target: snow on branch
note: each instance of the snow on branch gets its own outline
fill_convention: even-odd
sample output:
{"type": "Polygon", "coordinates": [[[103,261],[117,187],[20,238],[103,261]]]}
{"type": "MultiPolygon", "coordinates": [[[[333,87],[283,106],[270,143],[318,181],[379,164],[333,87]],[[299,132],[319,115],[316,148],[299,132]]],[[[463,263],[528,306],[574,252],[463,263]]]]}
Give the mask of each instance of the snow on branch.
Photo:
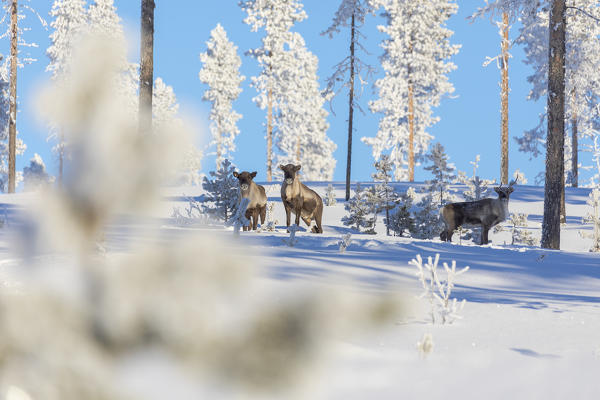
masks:
{"type": "Polygon", "coordinates": [[[438,271],[439,254],[436,254],[434,260],[430,255],[425,266],[422,258],[418,253],[415,259],[412,259],[409,264],[416,266],[418,270],[416,274],[423,287],[424,291],[420,297],[427,297],[430,303],[430,313],[432,321],[435,325],[437,314],[441,318],[442,324],[451,323],[455,320],[462,318],[459,314],[467,300],[464,299],[459,303],[456,298],[450,298],[456,276],[460,275],[469,270],[468,266],[456,271],[456,262],[453,260],[450,267],[446,262],[442,263],[446,274],[446,280],[441,282],[438,271]]]}

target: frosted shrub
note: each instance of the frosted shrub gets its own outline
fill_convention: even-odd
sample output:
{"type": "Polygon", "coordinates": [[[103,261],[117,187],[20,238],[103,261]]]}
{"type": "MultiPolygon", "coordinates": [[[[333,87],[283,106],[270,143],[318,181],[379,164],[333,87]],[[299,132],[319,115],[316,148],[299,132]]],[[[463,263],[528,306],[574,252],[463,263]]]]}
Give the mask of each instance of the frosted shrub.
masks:
{"type": "Polygon", "coordinates": [[[174,221],[177,226],[185,226],[206,223],[208,222],[208,218],[206,214],[202,210],[202,204],[198,201],[192,197],[187,198],[188,203],[186,207],[183,208],[183,210],[179,207],[174,207],[171,216],[175,221],[174,221]]]}
{"type": "Polygon", "coordinates": [[[579,232],[582,237],[588,238],[592,238],[592,246],[590,249],[591,252],[600,252],[600,190],[596,188],[592,190],[589,196],[587,203],[590,206],[591,210],[582,221],[584,224],[589,223],[593,224],[593,233],[589,233],[581,231],[579,232]]]}
{"type": "Polygon", "coordinates": [[[325,205],[328,206],[332,206],[336,204],[337,203],[336,196],[334,188],[332,184],[329,184],[327,188],[325,199],[325,205]]]}
{"type": "Polygon", "coordinates": [[[286,286],[284,294],[265,290],[264,280],[251,278],[254,258],[247,247],[238,250],[232,243],[220,244],[210,237],[190,235],[168,240],[161,236],[159,219],[150,231],[158,237],[131,236],[128,251],[108,251],[104,257],[96,257],[92,245],[110,223],[126,215],[126,222],[135,223],[148,206],[159,201],[163,173],[176,164],[186,142],[180,142],[178,128],[141,135],[110,85],[116,54],[111,42],[91,43],[78,52],[73,68],[73,85],[52,87],[44,96],[40,109],[55,122],[67,128],[69,142],[75,150],[62,189],[45,197],[23,243],[10,243],[12,248],[25,248],[22,259],[32,262],[5,267],[2,272],[19,283],[19,291],[0,290],[0,391],[15,387],[32,399],[56,400],[107,399],[167,399],[175,386],[195,399],[215,396],[214,378],[226,383],[225,397],[238,397],[259,391],[277,393],[283,399],[305,370],[310,370],[320,351],[326,348],[325,336],[394,321],[397,302],[387,298],[334,294],[332,290],[295,291],[286,286]],[[142,382],[142,393],[131,383],[142,382]],[[207,373],[211,384],[203,387],[207,373]],[[36,263],[42,250],[45,258],[36,263]]]}
{"type": "Polygon", "coordinates": [[[416,230],[415,220],[412,214],[413,207],[416,196],[414,189],[411,186],[406,192],[398,196],[398,203],[390,214],[389,219],[384,220],[384,222],[389,229],[394,232],[394,236],[412,237],[416,230]]]}
{"type": "Polygon", "coordinates": [[[344,253],[346,249],[347,249],[351,242],[351,236],[353,236],[349,233],[342,236],[338,244],[340,253],[344,253]]]}
{"type": "Polygon", "coordinates": [[[446,275],[446,280],[441,282],[438,271],[439,254],[436,254],[435,259],[428,257],[427,263],[423,266],[423,261],[420,255],[417,255],[415,259],[411,260],[409,264],[416,266],[418,270],[416,274],[423,287],[424,291],[420,298],[427,297],[430,304],[430,314],[433,325],[436,321],[436,316],[439,316],[442,324],[451,323],[456,319],[461,318],[459,314],[463,308],[466,301],[463,299],[459,304],[456,298],[450,299],[451,292],[454,287],[454,281],[456,276],[460,275],[469,270],[468,266],[458,271],[456,269],[456,264],[453,260],[450,267],[444,262],[443,264],[446,275]]]}
{"type": "Polygon", "coordinates": [[[47,174],[45,165],[41,157],[36,153],[32,159],[31,158],[29,166],[24,167],[23,171],[24,191],[30,191],[45,187],[54,180],[47,174]]]}
{"type": "Polygon", "coordinates": [[[537,240],[533,236],[532,232],[528,228],[528,215],[523,213],[518,213],[516,214],[512,213],[509,220],[512,225],[511,234],[512,240],[511,244],[521,244],[531,246],[537,245],[537,240]]]}
{"type": "Polygon", "coordinates": [[[241,228],[250,224],[250,220],[247,219],[245,215],[247,207],[248,207],[250,200],[249,198],[242,198],[240,202],[237,207],[235,212],[231,218],[227,223],[228,225],[232,225],[234,229],[234,236],[239,236],[239,232],[241,228]]]}
{"type": "Polygon", "coordinates": [[[278,221],[274,219],[274,202],[267,202],[266,209],[266,214],[265,223],[261,224],[260,231],[264,231],[273,232],[276,230],[276,226],[278,222],[278,221]]]}

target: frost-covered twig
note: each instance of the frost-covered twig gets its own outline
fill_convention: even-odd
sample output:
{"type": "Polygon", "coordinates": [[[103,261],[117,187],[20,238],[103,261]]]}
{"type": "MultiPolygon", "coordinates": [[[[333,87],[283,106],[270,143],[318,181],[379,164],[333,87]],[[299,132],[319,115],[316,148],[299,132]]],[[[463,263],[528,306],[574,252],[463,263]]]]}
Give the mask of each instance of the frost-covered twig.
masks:
{"type": "Polygon", "coordinates": [[[443,324],[447,322],[451,323],[456,319],[461,318],[459,314],[467,300],[463,299],[460,303],[455,299],[450,298],[451,292],[454,287],[454,281],[457,276],[469,270],[468,266],[458,271],[456,269],[456,262],[453,260],[450,268],[447,263],[443,263],[447,278],[442,283],[439,278],[437,270],[439,259],[439,254],[436,254],[435,259],[428,257],[428,262],[424,265],[421,257],[418,253],[416,257],[408,263],[414,265],[418,268],[417,275],[424,289],[421,297],[428,297],[431,307],[430,314],[434,324],[436,320],[436,304],[443,324]]]}
{"type": "Polygon", "coordinates": [[[267,202],[266,209],[266,216],[265,223],[261,224],[260,231],[265,231],[272,232],[276,230],[276,226],[278,222],[278,221],[274,219],[273,213],[274,207],[274,202],[267,202]]]}
{"type": "Polygon", "coordinates": [[[351,238],[352,234],[349,233],[342,236],[338,244],[339,244],[339,251],[342,253],[344,253],[346,249],[347,249],[351,242],[351,238]]]}
{"type": "Polygon", "coordinates": [[[294,247],[295,245],[298,241],[295,237],[296,232],[300,229],[298,225],[294,224],[289,227],[288,228],[290,235],[288,239],[282,239],[283,243],[290,247],[294,247]]]}

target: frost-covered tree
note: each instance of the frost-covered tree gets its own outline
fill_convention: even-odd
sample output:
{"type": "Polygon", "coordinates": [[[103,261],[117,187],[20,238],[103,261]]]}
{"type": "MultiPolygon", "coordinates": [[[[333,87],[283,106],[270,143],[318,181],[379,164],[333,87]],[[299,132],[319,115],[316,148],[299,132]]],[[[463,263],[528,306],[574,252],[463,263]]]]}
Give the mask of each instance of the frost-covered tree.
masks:
{"type": "Polygon", "coordinates": [[[343,217],[342,218],[342,223],[347,226],[353,226],[356,231],[361,232],[361,228],[364,228],[367,232],[373,228],[374,224],[373,218],[368,217],[372,211],[372,207],[367,203],[367,192],[363,189],[359,183],[357,183],[354,196],[350,200],[345,203],[345,209],[349,214],[343,217]]]}
{"type": "Polygon", "coordinates": [[[233,177],[234,167],[229,160],[225,159],[220,168],[216,171],[210,171],[209,174],[214,179],[209,179],[208,177],[204,177],[202,186],[205,193],[200,200],[203,204],[203,212],[215,219],[227,222],[235,212],[238,206],[239,193],[238,188],[238,183],[237,179],[233,177]]]}
{"type": "MultiPolygon", "coordinates": [[[[4,193],[8,191],[9,163],[9,145],[8,141],[9,137],[10,105],[10,87],[9,60],[5,59],[0,65],[0,191],[4,193]]],[[[26,147],[21,139],[16,138],[16,155],[20,155],[24,153],[26,147]]],[[[16,171],[15,184],[18,185],[22,179],[22,174],[16,171]]]]}
{"type": "Polygon", "coordinates": [[[23,168],[24,191],[28,191],[35,190],[40,187],[48,184],[53,180],[46,171],[46,167],[41,157],[36,152],[33,157],[30,161],[30,165],[23,168]]]}
{"type": "MultiPolygon", "coordinates": [[[[50,35],[51,44],[46,51],[49,61],[46,71],[50,72],[53,80],[67,80],[69,75],[69,68],[74,48],[79,41],[86,30],[88,25],[87,13],[85,8],[86,2],[83,0],[55,0],[51,9],[50,15],[53,19],[49,26],[54,30],[50,35]]],[[[65,137],[62,127],[52,126],[47,140],[52,140],[57,142],[53,149],[58,158],[58,181],[62,182],[65,158],[65,152],[66,144],[64,138],[65,137]]]]}
{"type": "MultiPolygon", "coordinates": [[[[374,189],[381,200],[378,206],[378,211],[382,211],[385,210],[386,216],[386,221],[390,219],[390,210],[396,207],[399,198],[398,194],[393,187],[389,184],[392,179],[393,165],[388,155],[383,155],[380,160],[375,162],[376,173],[372,174],[372,178],[376,181],[381,183],[374,186],[374,189]]],[[[390,236],[390,228],[386,223],[386,234],[390,236]]]]}
{"type": "Polygon", "coordinates": [[[389,0],[373,0],[373,4],[378,7],[382,7],[388,24],[377,28],[390,37],[382,42],[383,51],[382,66],[385,72],[384,77],[376,81],[375,86],[379,93],[379,99],[370,102],[371,112],[383,114],[379,124],[377,136],[361,139],[371,147],[374,158],[378,159],[384,151],[389,151],[395,167],[394,180],[406,180],[413,181],[415,164],[420,160],[427,149],[432,136],[428,133],[428,129],[440,120],[433,115],[433,108],[438,106],[443,96],[454,91],[453,85],[448,81],[448,73],[457,67],[448,59],[458,52],[459,46],[450,44],[450,38],[453,32],[446,27],[446,22],[457,10],[457,5],[450,0],[417,0],[411,1],[389,0]]]}
{"type": "Polygon", "coordinates": [[[252,78],[252,86],[257,90],[258,94],[253,100],[261,109],[267,109],[266,137],[267,141],[267,181],[272,181],[273,145],[273,113],[278,110],[280,98],[282,93],[280,86],[281,81],[277,63],[273,60],[280,56],[284,49],[285,43],[290,41],[291,34],[290,30],[295,23],[304,20],[307,16],[300,1],[296,0],[241,0],[239,5],[248,15],[243,21],[250,26],[251,31],[255,32],[264,27],[265,35],[262,39],[262,45],[255,49],[250,50],[249,54],[256,58],[261,68],[260,74],[252,78]]]}
{"type": "Polygon", "coordinates": [[[329,184],[326,191],[325,201],[325,205],[328,206],[332,206],[336,204],[337,203],[336,194],[334,188],[332,184],[329,184]]]}
{"type": "Polygon", "coordinates": [[[216,153],[216,165],[220,166],[224,158],[232,159],[232,154],[235,150],[235,138],[240,132],[237,126],[237,121],[243,116],[233,110],[232,104],[238,97],[242,90],[240,86],[245,77],[238,72],[241,66],[241,60],[237,53],[237,46],[228,40],[227,34],[222,25],[218,24],[211,32],[206,52],[199,54],[203,66],[199,73],[199,80],[209,87],[204,93],[203,100],[211,102],[211,112],[209,117],[211,121],[210,129],[212,136],[212,140],[209,145],[215,147],[216,153]]]}
{"type": "Polygon", "coordinates": [[[303,176],[306,180],[319,181],[330,181],[333,177],[336,161],[332,156],[337,146],[325,135],[329,125],[326,120],[328,113],[323,107],[325,100],[321,95],[317,74],[318,60],[316,56],[306,49],[304,39],[296,32],[290,34],[284,51],[278,53],[272,57],[273,65],[276,65],[279,95],[278,100],[278,109],[275,115],[276,136],[275,143],[280,153],[277,157],[278,164],[296,163],[302,165],[303,176]]]}
{"type": "Polygon", "coordinates": [[[443,147],[440,143],[436,143],[426,157],[431,164],[424,168],[424,169],[431,172],[434,178],[426,181],[427,186],[426,191],[433,197],[440,207],[446,204],[453,199],[450,188],[450,184],[455,180],[455,168],[453,164],[449,162],[449,157],[447,156],[443,147]]]}
{"type": "Polygon", "coordinates": [[[350,44],[349,48],[350,54],[341,61],[334,67],[335,71],[327,80],[328,85],[325,96],[331,98],[339,93],[342,88],[348,88],[348,131],[346,177],[346,191],[345,198],[348,202],[350,195],[350,187],[354,108],[361,109],[357,101],[363,87],[359,91],[355,91],[356,80],[362,86],[366,85],[375,69],[367,64],[357,54],[357,50],[369,54],[360,42],[365,37],[361,30],[367,14],[375,12],[370,0],[342,0],[335,14],[331,25],[321,35],[327,34],[331,38],[343,28],[348,28],[350,32],[350,44]]]}

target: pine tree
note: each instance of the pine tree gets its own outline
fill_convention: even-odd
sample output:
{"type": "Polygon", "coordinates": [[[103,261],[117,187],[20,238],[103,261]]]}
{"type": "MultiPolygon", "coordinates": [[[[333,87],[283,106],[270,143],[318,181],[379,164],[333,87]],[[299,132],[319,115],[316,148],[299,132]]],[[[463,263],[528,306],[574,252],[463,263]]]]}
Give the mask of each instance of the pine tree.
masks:
{"type": "Polygon", "coordinates": [[[149,133],[152,128],[152,109],[154,74],[153,70],[154,32],[154,18],[155,0],[141,0],[141,36],[139,94],[139,128],[141,133],[149,133]]]}
{"type": "MultiPolygon", "coordinates": [[[[52,79],[56,81],[61,80],[67,80],[69,76],[69,67],[74,48],[79,41],[86,30],[88,20],[84,0],[55,0],[49,15],[54,19],[49,26],[55,30],[50,35],[51,44],[45,52],[50,61],[45,71],[52,73],[52,79]]],[[[50,134],[48,138],[58,141],[53,150],[57,155],[59,163],[58,170],[58,179],[61,183],[63,178],[66,147],[62,127],[53,126],[50,130],[50,134]]]]}
{"type": "Polygon", "coordinates": [[[252,78],[252,86],[257,90],[258,94],[253,100],[262,109],[267,108],[267,125],[266,129],[267,145],[267,181],[271,182],[273,171],[272,167],[273,159],[273,113],[278,110],[281,93],[281,89],[279,85],[282,81],[278,79],[279,74],[277,62],[273,61],[284,51],[284,44],[290,41],[290,30],[295,23],[303,20],[307,17],[302,5],[298,0],[281,1],[277,0],[241,0],[239,5],[248,15],[243,21],[250,26],[253,33],[264,27],[265,35],[262,40],[262,46],[256,49],[250,50],[249,54],[256,58],[261,68],[261,73],[257,76],[252,78]]]}
{"type": "Polygon", "coordinates": [[[439,143],[436,143],[426,157],[431,164],[423,169],[431,172],[434,178],[425,182],[428,186],[426,190],[438,204],[440,207],[454,199],[450,192],[450,185],[455,177],[454,171],[455,171],[454,165],[448,162],[449,158],[445,153],[443,146],[439,143]]]}
{"type": "Polygon", "coordinates": [[[235,138],[240,132],[237,126],[237,121],[243,116],[233,110],[232,104],[238,97],[242,90],[240,86],[245,77],[238,72],[241,66],[241,60],[237,53],[237,47],[229,41],[225,29],[218,23],[211,32],[211,36],[207,44],[207,51],[199,55],[203,66],[199,73],[199,80],[210,87],[204,92],[203,100],[211,102],[210,125],[212,140],[209,145],[216,147],[216,165],[220,166],[224,158],[232,159],[231,153],[235,151],[235,138]]]}
{"type": "Polygon", "coordinates": [[[328,206],[332,206],[336,204],[337,202],[336,196],[334,188],[332,184],[329,184],[327,188],[325,199],[325,205],[328,206]]]}
{"type": "Polygon", "coordinates": [[[348,103],[349,108],[348,117],[348,133],[345,200],[348,201],[350,196],[350,187],[354,110],[360,107],[357,102],[359,95],[362,91],[355,91],[356,78],[361,85],[365,85],[375,69],[364,62],[361,58],[356,55],[357,49],[366,52],[360,41],[364,36],[360,29],[364,24],[366,15],[374,12],[370,0],[342,0],[330,27],[322,33],[332,38],[335,33],[339,33],[341,27],[350,28],[350,54],[334,67],[335,71],[327,80],[328,84],[326,97],[332,97],[339,93],[340,88],[336,88],[339,82],[343,82],[341,87],[347,87],[349,92],[348,103]],[[346,74],[350,75],[346,82],[346,74]]]}
{"type": "Polygon", "coordinates": [[[235,168],[226,158],[220,168],[216,171],[210,171],[209,175],[215,179],[210,179],[204,176],[202,187],[205,192],[200,201],[203,203],[203,212],[215,219],[227,222],[238,207],[239,192],[237,179],[232,176],[235,168]]]}
{"type": "Polygon", "coordinates": [[[346,226],[354,226],[356,231],[361,232],[361,227],[368,231],[373,227],[374,223],[373,219],[368,217],[372,211],[372,207],[367,203],[366,198],[367,195],[365,191],[358,182],[357,183],[354,196],[350,200],[345,203],[345,209],[349,214],[343,217],[342,218],[342,223],[346,226]]]}
{"type": "Polygon", "coordinates": [[[412,187],[404,193],[400,194],[396,207],[391,212],[389,217],[384,221],[388,230],[392,230],[395,236],[410,237],[416,233],[416,221],[412,214],[415,200],[417,195],[412,187]]]}
{"type": "Polygon", "coordinates": [[[427,149],[432,136],[426,131],[440,119],[433,116],[433,107],[439,106],[442,96],[453,92],[454,88],[448,79],[447,74],[457,67],[447,60],[458,52],[459,46],[451,45],[449,40],[453,32],[445,27],[446,22],[457,10],[457,5],[449,0],[417,0],[409,2],[393,0],[372,0],[375,7],[383,6],[387,22],[387,26],[379,26],[379,30],[390,36],[382,44],[384,51],[382,66],[386,75],[374,83],[379,93],[379,99],[370,102],[371,112],[383,114],[376,137],[362,138],[363,142],[371,146],[374,158],[378,159],[384,151],[390,151],[390,155],[395,167],[394,179],[414,181],[414,168],[427,149]]]}
{"type": "MultiPolygon", "coordinates": [[[[376,172],[372,176],[375,181],[382,182],[375,186],[375,190],[377,194],[381,199],[381,203],[379,207],[379,211],[385,210],[387,220],[391,219],[389,213],[391,209],[395,208],[399,197],[392,186],[388,185],[392,179],[393,165],[388,155],[383,155],[380,160],[375,163],[376,172]]],[[[390,233],[389,226],[386,225],[386,233],[389,237],[390,233]]]]}

